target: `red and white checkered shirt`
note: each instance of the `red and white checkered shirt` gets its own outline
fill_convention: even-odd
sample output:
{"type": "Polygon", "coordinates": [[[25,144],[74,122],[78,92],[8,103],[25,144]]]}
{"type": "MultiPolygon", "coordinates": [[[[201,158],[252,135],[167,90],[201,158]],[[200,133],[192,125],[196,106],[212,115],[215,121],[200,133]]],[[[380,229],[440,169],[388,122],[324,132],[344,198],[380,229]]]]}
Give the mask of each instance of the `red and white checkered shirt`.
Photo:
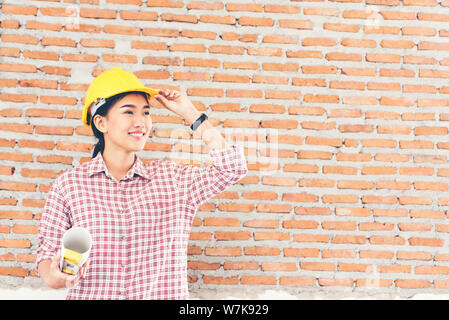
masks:
{"type": "Polygon", "coordinates": [[[247,170],[243,147],[235,145],[225,149],[211,149],[209,155],[214,164],[202,168],[192,165],[183,166],[171,161],[155,160],[145,164],[136,155],[134,164],[123,178],[117,181],[108,170],[100,152],[94,159],[66,171],[55,180],[48,194],[40,223],[39,234],[40,245],[37,251],[36,270],[40,261],[52,258],[60,248],[63,234],[69,227],[78,226],[87,228],[92,235],[93,243],[85,276],[76,286],[68,290],[67,299],[188,299],[187,272],[187,248],[192,221],[198,207],[207,200],[220,193],[246,175],[247,170]]]}

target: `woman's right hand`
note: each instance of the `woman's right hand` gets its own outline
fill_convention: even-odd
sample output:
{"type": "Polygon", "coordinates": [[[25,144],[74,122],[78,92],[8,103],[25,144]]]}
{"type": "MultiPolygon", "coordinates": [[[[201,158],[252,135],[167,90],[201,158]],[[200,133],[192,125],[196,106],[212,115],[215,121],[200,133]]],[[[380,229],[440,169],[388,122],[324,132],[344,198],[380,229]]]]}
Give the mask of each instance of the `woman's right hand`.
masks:
{"type": "Polygon", "coordinates": [[[44,265],[40,269],[39,272],[43,276],[43,280],[52,288],[56,289],[67,288],[71,288],[75,286],[80,280],[84,278],[88,263],[87,261],[80,269],[76,275],[70,275],[63,272],[59,269],[60,253],[61,255],[60,249],[52,259],[50,264],[44,265]]]}

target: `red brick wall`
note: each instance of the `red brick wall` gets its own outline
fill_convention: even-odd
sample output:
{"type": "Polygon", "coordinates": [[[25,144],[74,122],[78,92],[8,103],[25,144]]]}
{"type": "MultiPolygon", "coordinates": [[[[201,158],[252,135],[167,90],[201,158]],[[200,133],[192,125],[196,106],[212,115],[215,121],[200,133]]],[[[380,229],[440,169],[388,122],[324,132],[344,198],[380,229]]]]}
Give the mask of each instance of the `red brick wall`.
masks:
{"type": "MultiPolygon", "coordinates": [[[[228,140],[246,146],[249,174],[234,186],[200,207],[192,229],[188,263],[191,292],[207,288],[230,289],[237,293],[254,288],[298,291],[305,290],[350,290],[394,293],[427,290],[438,292],[449,287],[448,215],[448,165],[449,75],[449,2],[432,0],[373,0],[246,2],[143,0],[19,1],[5,0],[1,5],[0,94],[0,285],[15,286],[41,282],[33,272],[40,215],[50,186],[59,173],[90,159],[95,141],[90,131],[80,122],[84,93],[91,80],[103,70],[119,65],[137,75],[148,87],[177,89],[188,95],[199,110],[206,111],[214,124],[228,140]]],[[[141,155],[145,160],[160,158],[203,166],[207,150],[196,137],[191,138],[182,120],[152,100],[154,130],[141,155]]]]}

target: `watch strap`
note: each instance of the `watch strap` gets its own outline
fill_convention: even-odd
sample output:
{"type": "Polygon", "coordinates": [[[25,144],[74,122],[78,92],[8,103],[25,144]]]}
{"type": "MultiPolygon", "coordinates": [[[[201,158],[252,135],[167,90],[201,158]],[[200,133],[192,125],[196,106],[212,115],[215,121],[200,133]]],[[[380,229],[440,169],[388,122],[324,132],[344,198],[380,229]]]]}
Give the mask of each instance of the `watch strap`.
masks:
{"type": "Polygon", "coordinates": [[[204,112],[190,127],[194,132],[204,121],[208,119],[208,117],[204,112]]]}

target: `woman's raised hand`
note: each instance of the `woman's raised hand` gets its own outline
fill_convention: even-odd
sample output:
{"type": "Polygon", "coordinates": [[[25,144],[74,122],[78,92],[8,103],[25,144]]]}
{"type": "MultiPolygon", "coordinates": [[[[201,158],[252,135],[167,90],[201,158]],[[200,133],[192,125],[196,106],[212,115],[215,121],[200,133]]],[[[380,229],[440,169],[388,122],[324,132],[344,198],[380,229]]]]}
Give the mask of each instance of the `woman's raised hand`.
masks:
{"type": "Polygon", "coordinates": [[[188,97],[177,90],[161,89],[158,94],[153,97],[165,107],[176,114],[182,117],[188,124],[192,124],[201,114],[195,107],[188,97]]]}

